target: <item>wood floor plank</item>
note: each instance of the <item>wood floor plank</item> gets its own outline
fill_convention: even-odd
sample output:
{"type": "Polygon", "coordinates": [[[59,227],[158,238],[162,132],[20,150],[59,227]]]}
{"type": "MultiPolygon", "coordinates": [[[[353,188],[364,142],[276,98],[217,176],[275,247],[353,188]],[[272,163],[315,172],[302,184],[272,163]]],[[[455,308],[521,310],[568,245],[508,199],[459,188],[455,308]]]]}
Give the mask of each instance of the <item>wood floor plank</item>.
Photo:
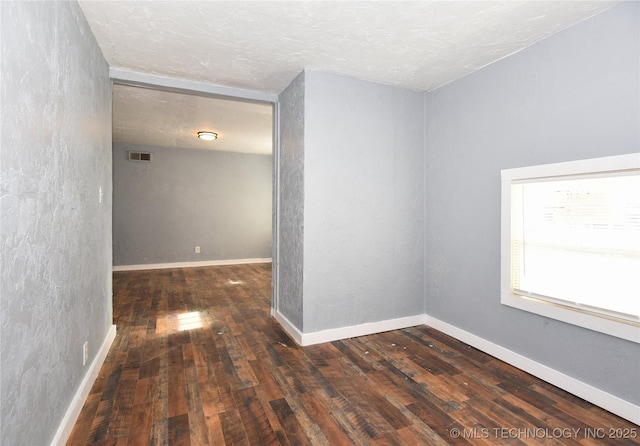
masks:
{"type": "Polygon", "coordinates": [[[227,443],[225,441],[221,423],[219,416],[217,415],[206,416],[205,421],[207,428],[207,435],[209,442],[210,446],[224,445],[227,443]]]}
{"type": "Polygon", "coordinates": [[[238,402],[239,412],[250,444],[275,445],[279,443],[272,426],[269,421],[265,411],[254,389],[252,388],[246,388],[235,391],[235,398],[238,402]]]}
{"type": "Polygon", "coordinates": [[[184,371],[183,355],[181,345],[168,351],[168,368],[167,373],[168,383],[167,385],[169,394],[168,417],[174,417],[188,413],[185,378],[184,371]]]}
{"type": "Polygon", "coordinates": [[[196,371],[194,367],[189,367],[185,369],[186,394],[189,418],[190,431],[193,445],[205,445],[209,443],[205,418],[200,396],[200,387],[196,371]]]}
{"type": "Polygon", "coordinates": [[[438,445],[449,444],[446,440],[435,432],[432,427],[425,423],[404,404],[392,396],[388,394],[385,397],[400,410],[407,419],[411,421],[412,425],[398,429],[400,439],[411,439],[410,443],[434,445],[438,445]]]}
{"type": "Polygon", "coordinates": [[[147,391],[148,393],[150,378],[139,378],[136,383],[133,405],[137,405],[144,404],[147,400],[147,391]]]}
{"type": "Polygon", "coordinates": [[[187,413],[168,418],[168,444],[172,446],[191,446],[191,440],[189,424],[189,417],[187,413]]]}
{"type": "Polygon", "coordinates": [[[106,400],[101,400],[99,404],[92,422],[88,439],[88,444],[98,443],[104,441],[108,436],[108,427],[112,419],[113,411],[113,400],[108,399],[106,400]]]}
{"type": "Polygon", "coordinates": [[[274,411],[278,417],[286,433],[286,435],[292,445],[305,445],[312,444],[312,440],[317,445],[319,439],[315,438],[309,439],[305,433],[286,400],[284,399],[275,400],[270,403],[274,411]]]}
{"type": "Polygon", "coordinates": [[[438,436],[446,440],[452,444],[467,444],[469,443],[464,436],[457,436],[452,432],[464,432],[465,427],[453,419],[447,414],[443,412],[437,407],[426,401],[418,400],[406,407],[426,424],[434,429],[438,436]]]}
{"type": "Polygon", "coordinates": [[[277,445],[546,445],[640,445],[640,427],[601,409],[429,327],[420,326],[300,348],[270,315],[271,277],[270,263],[122,272],[113,275],[114,313],[117,335],[94,384],[67,444],[72,446],[277,445]],[[596,438],[587,434],[609,433],[611,429],[637,433],[634,438],[596,438]],[[570,427],[574,433],[564,439],[557,434],[570,427]]]}
{"type": "Polygon", "coordinates": [[[147,403],[143,403],[134,406],[132,411],[131,420],[131,425],[128,437],[128,444],[139,444],[141,445],[150,444],[152,419],[152,404],[147,403]]]}
{"type": "Polygon", "coordinates": [[[238,410],[231,410],[223,413],[219,415],[225,444],[234,445],[249,445],[250,443],[240,416],[238,410]]]}
{"type": "MultiPolygon", "coordinates": [[[[329,445],[335,445],[350,444],[349,438],[345,431],[341,428],[333,417],[332,414],[322,402],[327,400],[321,396],[317,396],[311,392],[300,396],[300,400],[309,413],[314,414],[314,419],[327,441],[329,445]]],[[[321,444],[320,440],[316,438],[311,438],[312,444],[321,444]]]]}
{"type": "Polygon", "coordinates": [[[251,361],[250,364],[258,381],[258,385],[268,400],[275,400],[284,397],[281,390],[274,380],[267,365],[263,361],[259,361],[251,361]]]}
{"type": "Polygon", "coordinates": [[[370,387],[366,385],[366,375],[358,373],[356,368],[349,367],[349,362],[339,358],[330,361],[337,363],[336,367],[342,371],[342,376],[334,380],[337,392],[345,398],[362,413],[369,414],[367,418],[367,424],[374,427],[376,433],[373,437],[377,437],[384,433],[403,427],[409,424],[408,420],[392,405],[377,392],[384,389],[370,387]]]}
{"type": "Polygon", "coordinates": [[[164,446],[168,444],[168,409],[169,403],[168,380],[168,376],[167,359],[166,355],[162,355],[159,359],[158,366],[158,376],[154,389],[156,392],[153,400],[152,427],[151,444],[164,446]]]}

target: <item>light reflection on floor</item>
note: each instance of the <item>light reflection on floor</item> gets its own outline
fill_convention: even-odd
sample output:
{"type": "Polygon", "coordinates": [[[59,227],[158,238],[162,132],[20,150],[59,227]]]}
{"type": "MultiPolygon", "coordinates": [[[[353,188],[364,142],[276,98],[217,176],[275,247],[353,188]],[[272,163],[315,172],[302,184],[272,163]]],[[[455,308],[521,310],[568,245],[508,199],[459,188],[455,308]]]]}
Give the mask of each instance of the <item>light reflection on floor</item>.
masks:
{"type": "Polygon", "coordinates": [[[177,315],[177,330],[181,331],[199,328],[203,328],[202,320],[199,312],[190,312],[177,315]]]}
{"type": "MultiPolygon", "coordinates": [[[[156,332],[161,333],[185,331],[195,329],[210,327],[214,322],[212,315],[207,312],[192,311],[178,314],[174,313],[170,313],[162,317],[158,317],[156,324],[156,332]]],[[[228,284],[234,286],[246,283],[242,280],[236,279],[228,279],[228,284]]]]}

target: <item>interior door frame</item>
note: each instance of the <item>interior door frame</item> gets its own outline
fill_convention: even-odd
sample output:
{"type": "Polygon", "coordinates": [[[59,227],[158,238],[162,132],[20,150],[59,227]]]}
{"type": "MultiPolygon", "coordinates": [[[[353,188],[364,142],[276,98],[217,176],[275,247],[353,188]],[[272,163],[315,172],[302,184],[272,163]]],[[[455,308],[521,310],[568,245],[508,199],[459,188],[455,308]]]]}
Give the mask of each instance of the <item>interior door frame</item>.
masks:
{"type": "Polygon", "coordinates": [[[275,316],[279,307],[279,235],[280,231],[279,214],[280,143],[279,122],[279,115],[280,111],[277,94],[217,85],[204,82],[175,78],[113,68],[109,68],[109,77],[114,84],[124,85],[178,93],[243,101],[266,103],[272,104],[272,157],[273,161],[272,174],[272,282],[271,315],[275,316]]]}

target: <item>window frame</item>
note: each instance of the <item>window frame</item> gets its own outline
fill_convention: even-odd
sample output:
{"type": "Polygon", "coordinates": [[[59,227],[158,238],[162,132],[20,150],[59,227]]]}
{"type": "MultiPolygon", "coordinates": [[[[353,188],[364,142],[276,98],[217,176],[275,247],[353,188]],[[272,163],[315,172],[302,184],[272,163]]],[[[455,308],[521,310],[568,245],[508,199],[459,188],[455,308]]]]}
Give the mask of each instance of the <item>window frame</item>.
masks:
{"type": "Polygon", "coordinates": [[[508,169],[502,169],[501,175],[501,304],[610,335],[640,344],[640,324],[632,321],[625,321],[599,312],[576,308],[544,300],[512,293],[511,274],[511,190],[512,182],[526,180],[560,177],[570,175],[597,174],[640,169],[640,152],[630,154],[581,160],[508,169]]]}

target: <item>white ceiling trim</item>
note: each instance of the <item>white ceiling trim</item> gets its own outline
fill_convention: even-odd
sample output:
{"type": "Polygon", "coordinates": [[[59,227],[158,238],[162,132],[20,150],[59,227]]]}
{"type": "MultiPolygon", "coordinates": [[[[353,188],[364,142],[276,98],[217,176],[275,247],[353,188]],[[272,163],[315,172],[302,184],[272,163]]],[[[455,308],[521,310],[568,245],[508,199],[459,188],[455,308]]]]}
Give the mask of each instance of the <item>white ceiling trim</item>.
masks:
{"type": "Polygon", "coordinates": [[[112,81],[119,84],[144,87],[179,93],[195,93],[205,96],[211,96],[235,99],[242,99],[252,101],[269,102],[276,103],[279,95],[261,91],[242,89],[186,79],[164,76],[110,67],[109,71],[109,75],[112,81]]]}

